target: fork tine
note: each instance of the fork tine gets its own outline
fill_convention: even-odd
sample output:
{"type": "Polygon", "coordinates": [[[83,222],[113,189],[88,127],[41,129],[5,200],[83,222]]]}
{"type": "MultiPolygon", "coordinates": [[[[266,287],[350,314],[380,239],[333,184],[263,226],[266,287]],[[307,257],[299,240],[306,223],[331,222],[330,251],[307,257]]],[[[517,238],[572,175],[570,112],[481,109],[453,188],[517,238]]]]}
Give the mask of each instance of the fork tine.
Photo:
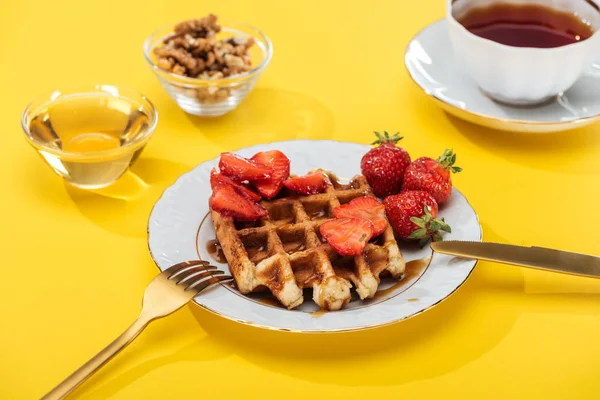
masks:
{"type": "Polygon", "coordinates": [[[224,274],[224,271],[218,270],[214,267],[209,270],[205,269],[199,269],[193,273],[189,274],[184,278],[177,282],[177,285],[184,285],[188,286],[191,282],[195,282],[199,279],[215,275],[224,274]]]}
{"type": "Polygon", "coordinates": [[[185,290],[193,290],[199,293],[200,292],[209,286],[215,283],[227,280],[233,279],[232,276],[227,275],[225,276],[214,276],[208,279],[204,280],[200,279],[196,281],[186,288],[185,290]]]}
{"type": "Polygon", "coordinates": [[[210,270],[215,270],[218,268],[215,266],[209,265],[207,266],[199,266],[187,268],[179,272],[173,276],[169,277],[169,279],[177,283],[179,283],[183,281],[200,272],[210,270]]]}
{"type": "Polygon", "coordinates": [[[203,268],[206,266],[211,266],[207,262],[198,260],[194,262],[182,263],[175,268],[174,268],[172,273],[167,276],[168,279],[175,279],[179,280],[181,276],[189,270],[193,268],[203,268]]]}
{"type": "Polygon", "coordinates": [[[200,260],[196,260],[192,261],[187,261],[176,264],[166,269],[162,274],[166,275],[166,277],[171,277],[184,269],[188,267],[200,265],[208,265],[210,264],[206,261],[200,260]]]}

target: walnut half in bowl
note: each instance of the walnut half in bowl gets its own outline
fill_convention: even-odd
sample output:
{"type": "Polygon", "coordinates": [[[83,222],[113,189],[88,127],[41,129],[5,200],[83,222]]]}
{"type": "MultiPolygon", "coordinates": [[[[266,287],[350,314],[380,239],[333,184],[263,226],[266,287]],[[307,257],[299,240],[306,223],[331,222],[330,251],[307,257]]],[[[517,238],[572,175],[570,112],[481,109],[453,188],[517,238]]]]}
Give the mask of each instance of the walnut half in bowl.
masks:
{"type": "Polygon", "coordinates": [[[144,57],[167,92],[186,113],[202,116],[217,116],[222,115],[236,108],[252,89],[272,57],[272,46],[269,40],[263,33],[252,27],[241,23],[231,22],[221,25],[216,16],[210,15],[204,18],[185,21],[159,29],[148,38],[144,45],[144,57]]]}

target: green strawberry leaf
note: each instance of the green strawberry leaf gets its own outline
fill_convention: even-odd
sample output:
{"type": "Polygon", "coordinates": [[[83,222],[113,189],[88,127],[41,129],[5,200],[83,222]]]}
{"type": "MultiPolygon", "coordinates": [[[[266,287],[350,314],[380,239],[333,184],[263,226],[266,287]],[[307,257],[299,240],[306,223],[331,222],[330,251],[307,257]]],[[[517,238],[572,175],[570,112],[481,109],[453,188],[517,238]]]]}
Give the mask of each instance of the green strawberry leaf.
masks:
{"type": "Polygon", "coordinates": [[[450,170],[453,173],[457,173],[462,171],[462,167],[454,166],[457,156],[453,151],[453,149],[445,149],[444,153],[437,159],[438,162],[442,168],[450,170]]]}
{"type": "Polygon", "coordinates": [[[440,225],[440,228],[437,230],[441,230],[445,232],[451,233],[451,228],[445,221],[443,217],[441,220],[437,220],[437,221],[440,225]]]}
{"type": "Polygon", "coordinates": [[[418,239],[423,238],[426,234],[427,236],[427,229],[423,228],[421,228],[414,231],[410,234],[408,238],[411,239],[418,239]]]}
{"type": "Polygon", "coordinates": [[[390,137],[389,133],[386,131],[382,134],[376,131],[374,132],[377,138],[377,140],[370,144],[375,145],[380,145],[386,143],[390,143],[395,144],[404,138],[400,136],[399,132],[396,133],[390,137]]]}
{"type": "Polygon", "coordinates": [[[421,228],[425,228],[425,221],[422,221],[424,220],[417,217],[411,217],[410,220],[412,222],[416,225],[421,228]]]}

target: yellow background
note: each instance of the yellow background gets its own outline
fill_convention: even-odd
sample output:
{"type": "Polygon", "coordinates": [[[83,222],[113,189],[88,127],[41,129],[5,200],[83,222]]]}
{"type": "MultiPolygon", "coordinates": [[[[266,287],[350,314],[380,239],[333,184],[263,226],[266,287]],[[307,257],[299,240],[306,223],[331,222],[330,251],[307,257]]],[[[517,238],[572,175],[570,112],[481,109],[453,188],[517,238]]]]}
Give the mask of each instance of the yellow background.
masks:
{"type": "MultiPolygon", "coordinates": [[[[395,1],[177,1],[108,0],[104,1],[3,1],[0,7],[0,33],[3,39],[0,58],[2,155],[1,162],[0,393],[2,399],[38,398],[123,331],[138,314],[144,288],[157,272],[147,251],[145,228],[149,211],[161,192],[182,173],[225,150],[281,139],[312,138],[370,142],[373,129],[399,130],[406,136],[402,143],[414,158],[423,155],[436,156],[452,145],[465,172],[455,176],[455,185],[466,194],[481,218],[485,240],[546,246],[598,254],[600,162],[600,126],[541,137],[486,130],[443,114],[411,81],[404,67],[403,54],[408,41],[422,27],[444,16],[443,0],[395,1]],[[129,201],[68,188],[25,142],[18,121],[29,100],[52,88],[91,83],[106,83],[130,87],[148,95],[160,113],[157,132],[133,170],[149,185],[129,201]],[[274,58],[254,91],[236,111],[219,119],[203,120],[185,115],[167,96],[144,63],[141,46],[146,36],[159,26],[210,12],[247,22],[262,29],[274,41],[274,58]]],[[[191,306],[151,325],[141,337],[75,393],[83,399],[250,398],[314,399],[319,398],[508,398],[585,399],[600,398],[600,282],[481,262],[465,285],[446,302],[411,320],[377,330],[330,336],[309,336],[269,332],[235,324],[191,306]]],[[[128,190],[128,182],[121,182],[120,190],[128,190]]]]}

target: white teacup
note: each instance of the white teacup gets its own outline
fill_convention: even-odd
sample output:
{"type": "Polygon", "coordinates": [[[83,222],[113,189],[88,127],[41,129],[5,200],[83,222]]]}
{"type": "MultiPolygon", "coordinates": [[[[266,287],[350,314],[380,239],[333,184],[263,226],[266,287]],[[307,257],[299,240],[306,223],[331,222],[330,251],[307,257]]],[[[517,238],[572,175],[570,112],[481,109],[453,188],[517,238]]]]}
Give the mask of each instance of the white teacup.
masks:
{"type": "Polygon", "coordinates": [[[570,88],[577,80],[594,62],[600,49],[600,12],[596,3],[591,0],[447,0],[447,18],[450,29],[450,36],[454,49],[463,68],[474,80],[481,89],[492,98],[505,103],[517,105],[532,105],[544,102],[560,94],[570,88]],[[497,3],[510,4],[537,4],[551,7],[557,10],[573,12],[583,20],[589,22],[595,33],[587,39],[576,43],[554,48],[533,48],[508,46],[476,35],[470,32],[457,21],[473,7],[486,7],[497,3]]]}

